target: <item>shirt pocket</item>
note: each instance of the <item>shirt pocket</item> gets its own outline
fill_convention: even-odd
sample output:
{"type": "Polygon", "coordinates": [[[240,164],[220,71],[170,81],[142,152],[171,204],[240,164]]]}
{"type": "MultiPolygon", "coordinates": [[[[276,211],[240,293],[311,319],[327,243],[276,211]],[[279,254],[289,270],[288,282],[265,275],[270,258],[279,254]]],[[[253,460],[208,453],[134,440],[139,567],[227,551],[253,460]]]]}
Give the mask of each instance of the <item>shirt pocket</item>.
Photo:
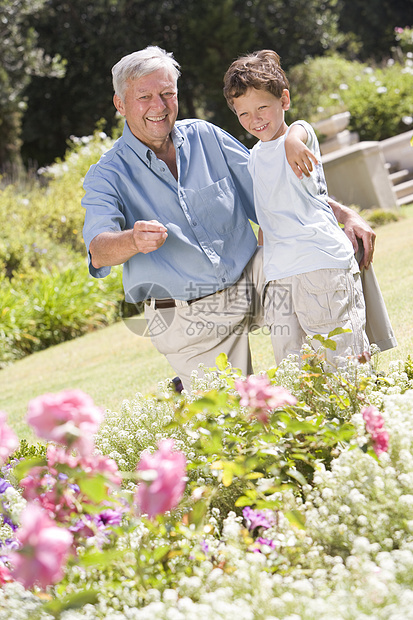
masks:
{"type": "Polygon", "coordinates": [[[231,177],[226,177],[220,180],[200,189],[193,194],[193,205],[197,213],[197,217],[202,220],[207,230],[213,230],[219,235],[225,235],[230,233],[237,228],[244,226],[249,221],[243,209],[234,184],[231,177]]]}

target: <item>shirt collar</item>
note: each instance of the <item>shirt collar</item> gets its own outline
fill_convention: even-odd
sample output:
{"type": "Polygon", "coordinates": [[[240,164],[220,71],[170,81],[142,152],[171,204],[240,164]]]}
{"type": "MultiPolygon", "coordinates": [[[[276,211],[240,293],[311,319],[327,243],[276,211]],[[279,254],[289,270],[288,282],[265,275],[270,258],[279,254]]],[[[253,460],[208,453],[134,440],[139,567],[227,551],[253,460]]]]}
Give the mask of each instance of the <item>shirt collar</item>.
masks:
{"type": "MultiPolygon", "coordinates": [[[[123,132],[123,137],[127,145],[133,149],[143,162],[144,161],[149,167],[151,165],[151,161],[155,156],[154,152],[137,138],[134,135],[130,129],[128,123],[125,121],[123,132]]],[[[181,147],[184,141],[184,137],[175,125],[172,130],[171,136],[176,150],[181,147]]]]}

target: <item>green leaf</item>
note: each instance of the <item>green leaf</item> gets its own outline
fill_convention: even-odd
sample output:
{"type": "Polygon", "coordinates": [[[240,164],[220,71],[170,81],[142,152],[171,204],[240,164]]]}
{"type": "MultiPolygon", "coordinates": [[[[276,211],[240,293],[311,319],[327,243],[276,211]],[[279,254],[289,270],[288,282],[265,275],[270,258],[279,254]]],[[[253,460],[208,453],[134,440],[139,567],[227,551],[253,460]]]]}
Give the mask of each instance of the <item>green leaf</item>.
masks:
{"type": "Polygon", "coordinates": [[[290,419],[285,421],[286,427],[285,431],[288,433],[290,432],[296,434],[305,434],[309,433],[312,434],[318,432],[318,426],[309,422],[301,420],[295,419],[290,419]]]}
{"type": "Polygon", "coordinates": [[[241,496],[236,500],[235,505],[236,507],[240,507],[251,506],[251,498],[245,496],[241,496]]]}
{"type": "Polygon", "coordinates": [[[161,546],[156,548],[152,551],[151,556],[155,562],[159,561],[167,555],[170,549],[170,545],[163,545],[161,546]]]}
{"type": "Polygon", "coordinates": [[[93,478],[81,478],[78,482],[80,488],[83,494],[87,496],[93,503],[98,504],[102,503],[105,499],[106,501],[108,497],[106,482],[105,478],[101,475],[94,475],[93,478]]]}
{"type": "Polygon", "coordinates": [[[222,354],[219,354],[215,361],[216,361],[216,365],[219,370],[224,371],[228,366],[228,358],[226,354],[224,353],[220,353],[222,354]]]}
{"type": "Polygon", "coordinates": [[[244,477],[248,480],[252,480],[262,478],[264,477],[264,474],[260,472],[254,471],[249,473],[244,477]]]}
{"type": "Polygon", "coordinates": [[[89,590],[87,591],[79,592],[65,597],[62,599],[50,601],[43,606],[43,610],[57,618],[59,617],[62,612],[71,609],[78,609],[87,604],[95,605],[98,601],[98,591],[89,590]]]}
{"type": "Polygon", "coordinates": [[[305,520],[303,515],[297,510],[286,511],[285,516],[291,524],[295,526],[300,529],[305,529],[305,520]]]}
{"type": "Polygon", "coordinates": [[[335,337],[333,336],[339,335],[343,333],[347,333],[352,331],[351,329],[338,327],[328,333],[328,338],[335,337]]]}
{"type": "Polygon", "coordinates": [[[325,338],[325,337],[320,334],[317,334],[313,336],[313,339],[316,340],[320,341],[323,345],[324,344],[325,338]]]}
{"type": "Polygon", "coordinates": [[[189,522],[195,524],[196,527],[198,527],[202,524],[208,509],[208,502],[204,500],[197,501],[192,510],[189,514],[189,522]]]}
{"type": "Polygon", "coordinates": [[[230,467],[225,467],[223,471],[222,478],[223,485],[228,488],[231,484],[233,479],[233,472],[230,467]]]}
{"type": "Polygon", "coordinates": [[[110,550],[106,550],[103,552],[95,552],[97,551],[86,552],[83,557],[80,557],[77,561],[78,565],[87,567],[91,566],[95,566],[103,569],[108,567],[112,565],[114,561],[118,560],[123,561],[124,557],[124,550],[119,550],[114,549],[110,550]]]}
{"type": "Polygon", "coordinates": [[[19,481],[24,478],[31,469],[35,467],[43,467],[47,466],[47,461],[45,457],[37,457],[29,459],[25,459],[17,464],[14,468],[13,471],[14,474],[19,481]]]}
{"type": "Polygon", "coordinates": [[[307,484],[307,480],[306,479],[300,472],[295,469],[288,469],[286,473],[292,478],[296,480],[302,485],[306,485],[307,484]]]}

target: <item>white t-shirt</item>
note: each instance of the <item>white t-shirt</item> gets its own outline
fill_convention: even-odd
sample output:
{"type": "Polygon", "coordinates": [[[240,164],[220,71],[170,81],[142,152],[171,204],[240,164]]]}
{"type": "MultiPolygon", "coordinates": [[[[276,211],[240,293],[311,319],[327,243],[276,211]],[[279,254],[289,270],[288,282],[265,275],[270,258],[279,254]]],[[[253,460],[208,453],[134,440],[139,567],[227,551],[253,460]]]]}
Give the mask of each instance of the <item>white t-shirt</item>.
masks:
{"type": "MultiPolygon", "coordinates": [[[[259,142],[252,148],[248,166],[253,180],[255,205],[258,220],[264,236],[264,273],[267,281],[278,279],[323,268],[349,268],[354,252],[352,244],[340,227],[327,200],[327,189],[322,164],[314,166],[310,177],[297,178],[287,161],[285,153],[285,140],[287,133],[274,141],[259,142]]],[[[307,145],[320,161],[318,140],[312,127],[304,121],[296,121],[304,126],[308,135],[307,145]]]]}

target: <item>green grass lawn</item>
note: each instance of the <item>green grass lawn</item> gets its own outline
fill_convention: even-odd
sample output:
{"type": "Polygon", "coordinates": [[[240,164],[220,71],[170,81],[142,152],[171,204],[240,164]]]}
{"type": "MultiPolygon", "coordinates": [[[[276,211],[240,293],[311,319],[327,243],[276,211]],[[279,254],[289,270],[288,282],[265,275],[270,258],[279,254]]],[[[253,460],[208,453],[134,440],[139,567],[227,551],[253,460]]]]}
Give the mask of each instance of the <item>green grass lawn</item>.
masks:
{"type": "MultiPolygon", "coordinates": [[[[119,410],[124,399],[132,400],[138,391],[145,394],[155,391],[158,381],[173,377],[175,373],[165,359],[154,348],[148,338],[137,336],[122,322],[32,355],[0,371],[0,409],[8,413],[9,423],[21,438],[34,439],[24,420],[28,401],[35,396],[68,388],[79,388],[90,394],[98,405],[111,410],[119,410]]],[[[391,360],[406,359],[408,354],[413,351],[413,205],[403,209],[404,217],[398,221],[379,228],[374,265],[387,305],[399,345],[396,349],[380,355],[379,366],[385,369],[391,360]]],[[[261,334],[251,334],[251,340],[254,368],[256,372],[270,367],[273,363],[271,343],[269,338],[261,334]]]]}

